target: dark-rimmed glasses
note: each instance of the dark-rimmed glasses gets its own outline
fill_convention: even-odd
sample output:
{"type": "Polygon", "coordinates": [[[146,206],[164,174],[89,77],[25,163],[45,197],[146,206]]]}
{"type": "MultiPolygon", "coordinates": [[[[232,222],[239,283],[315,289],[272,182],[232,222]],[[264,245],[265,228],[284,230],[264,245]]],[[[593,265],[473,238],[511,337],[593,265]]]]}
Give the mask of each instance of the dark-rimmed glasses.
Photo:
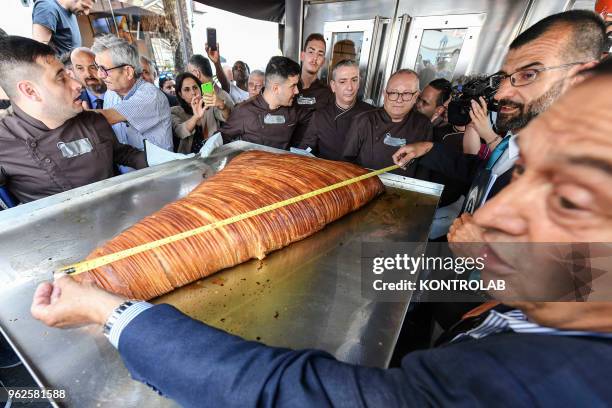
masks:
{"type": "Polygon", "coordinates": [[[98,65],[96,64],[95,66],[98,71],[101,75],[99,77],[104,78],[108,77],[110,71],[117,69],[122,68],[126,66],[132,66],[129,64],[121,64],[114,67],[108,68],[103,67],[105,66],[98,65]]]}
{"type": "Polygon", "coordinates": [[[385,91],[390,101],[395,101],[393,102],[400,100],[400,95],[401,97],[401,101],[407,102],[411,101],[418,92],[419,91],[409,92],[404,92],[402,93],[394,91],[385,91]]]}

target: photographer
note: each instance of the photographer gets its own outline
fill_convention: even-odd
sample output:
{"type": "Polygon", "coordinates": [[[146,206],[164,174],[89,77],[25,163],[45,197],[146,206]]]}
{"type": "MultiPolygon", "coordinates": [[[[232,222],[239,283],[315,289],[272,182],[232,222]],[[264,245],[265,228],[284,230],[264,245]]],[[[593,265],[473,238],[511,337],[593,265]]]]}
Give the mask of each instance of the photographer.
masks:
{"type": "Polygon", "coordinates": [[[214,93],[210,94],[202,94],[201,87],[202,83],[192,73],[184,73],[177,76],[176,81],[176,94],[179,105],[171,108],[172,124],[174,134],[180,141],[176,152],[186,154],[199,152],[205,140],[218,131],[221,125],[229,116],[230,110],[225,101],[214,93]]]}
{"type": "MultiPolygon", "coordinates": [[[[540,21],[519,35],[512,43],[501,71],[490,79],[498,86],[494,99],[500,107],[496,120],[496,127],[500,133],[505,135],[487,160],[479,160],[477,156],[457,154],[443,145],[430,142],[415,143],[401,147],[393,156],[394,163],[404,166],[413,159],[421,157],[420,165],[440,172],[448,176],[472,184],[463,211],[472,213],[510,182],[515,161],[518,157],[518,149],[515,136],[534,118],[549,107],[566,90],[583,79],[579,73],[595,64],[603,50],[605,34],[605,24],[595,13],[582,10],[572,10],[550,16],[540,21]]],[[[449,118],[452,113],[449,104],[449,118]]]]}
{"type": "Polygon", "coordinates": [[[463,153],[466,154],[478,155],[479,159],[484,160],[488,159],[491,153],[501,141],[502,137],[493,131],[489,118],[487,104],[486,100],[482,96],[477,100],[471,100],[471,110],[469,111],[470,123],[466,126],[463,138],[463,153]]]}

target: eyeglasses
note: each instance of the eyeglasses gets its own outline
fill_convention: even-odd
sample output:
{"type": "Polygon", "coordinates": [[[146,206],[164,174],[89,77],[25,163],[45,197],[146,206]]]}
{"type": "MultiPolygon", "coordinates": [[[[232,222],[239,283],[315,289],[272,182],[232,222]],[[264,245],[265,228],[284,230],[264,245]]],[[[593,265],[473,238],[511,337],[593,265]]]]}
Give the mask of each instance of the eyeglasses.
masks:
{"type": "Polygon", "coordinates": [[[108,68],[95,64],[96,68],[101,75],[99,75],[103,78],[109,77],[108,76],[110,71],[117,69],[122,68],[126,66],[132,66],[129,64],[124,64],[118,65],[114,67],[108,68]]]}
{"type": "Polygon", "coordinates": [[[583,64],[583,62],[574,62],[552,67],[534,68],[519,70],[511,74],[498,73],[490,76],[491,86],[496,89],[500,86],[504,79],[509,78],[512,86],[519,87],[533,83],[537,78],[540,72],[548,71],[551,70],[566,69],[572,66],[583,64]]]}
{"type": "Polygon", "coordinates": [[[400,100],[400,95],[401,97],[401,101],[407,102],[411,101],[418,92],[419,91],[409,92],[404,92],[402,93],[394,91],[385,91],[390,101],[396,101],[400,100]]]}

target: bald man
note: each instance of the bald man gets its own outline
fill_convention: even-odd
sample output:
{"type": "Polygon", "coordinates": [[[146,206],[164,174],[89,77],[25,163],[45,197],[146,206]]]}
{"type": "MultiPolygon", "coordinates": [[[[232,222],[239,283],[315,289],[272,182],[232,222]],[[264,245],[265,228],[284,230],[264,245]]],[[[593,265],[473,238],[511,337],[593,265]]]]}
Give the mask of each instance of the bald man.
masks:
{"type": "MultiPolygon", "coordinates": [[[[429,119],[418,111],[415,106],[419,96],[419,78],[416,72],[406,69],[402,69],[393,74],[388,81],[384,94],[384,108],[375,109],[356,116],[347,134],[343,150],[343,159],[367,168],[378,169],[393,165],[392,155],[401,146],[411,143],[431,141],[433,136],[433,128],[429,119]]],[[[416,162],[405,170],[399,169],[394,172],[402,175],[426,179],[430,178],[430,171],[420,168],[416,162]]]]}
{"type": "Polygon", "coordinates": [[[84,47],[80,47],[73,50],[70,55],[70,59],[72,63],[74,76],[77,81],[82,85],[83,89],[81,93],[81,100],[86,103],[88,109],[103,109],[103,104],[104,96],[107,89],[105,84],[98,75],[97,68],[95,64],[95,54],[88,48],[84,47]]]}

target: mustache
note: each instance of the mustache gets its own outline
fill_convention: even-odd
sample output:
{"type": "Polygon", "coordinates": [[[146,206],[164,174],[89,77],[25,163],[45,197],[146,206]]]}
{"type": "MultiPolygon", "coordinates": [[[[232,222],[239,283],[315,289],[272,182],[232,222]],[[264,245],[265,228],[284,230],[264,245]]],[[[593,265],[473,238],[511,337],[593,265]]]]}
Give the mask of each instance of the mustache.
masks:
{"type": "Polygon", "coordinates": [[[525,104],[518,103],[507,99],[503,99],[498,102],[500,108],[502,107],[506,107],[523,109],[524,105],[525,104]]]}

